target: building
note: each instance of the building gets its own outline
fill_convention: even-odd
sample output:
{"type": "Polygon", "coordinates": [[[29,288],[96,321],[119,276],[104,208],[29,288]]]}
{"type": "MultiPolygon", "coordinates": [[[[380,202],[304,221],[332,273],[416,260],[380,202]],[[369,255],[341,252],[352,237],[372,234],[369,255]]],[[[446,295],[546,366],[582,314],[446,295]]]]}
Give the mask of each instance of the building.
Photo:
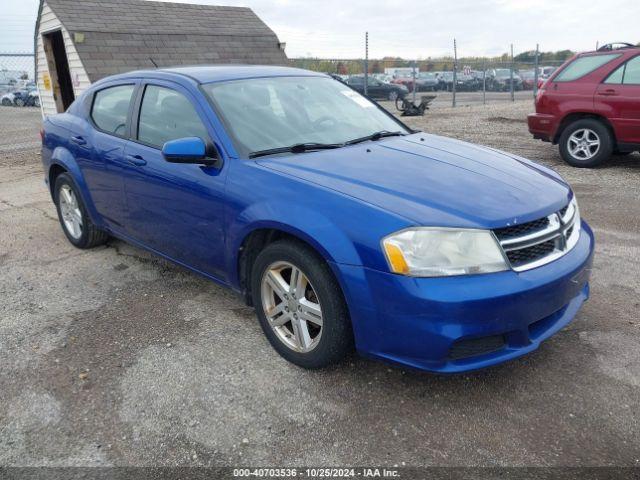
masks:
{"type": "Polygon", "coordinates": [[[106,76],[138,69],[182,65],[228,63],[280,65],[287,62],[284,47],[273,32],[250,8],[170,3],[140,0],[41,0],[35,30],[36,74],[43,115],[65,111],[77,96],[92,83],[106,76]]]}

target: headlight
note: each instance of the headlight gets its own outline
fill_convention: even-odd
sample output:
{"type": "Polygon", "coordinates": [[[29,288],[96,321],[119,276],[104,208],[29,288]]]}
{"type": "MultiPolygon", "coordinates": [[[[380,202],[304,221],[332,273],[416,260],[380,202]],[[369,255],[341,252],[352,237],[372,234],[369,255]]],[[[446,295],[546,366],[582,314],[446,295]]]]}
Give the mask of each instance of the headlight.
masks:
{"type": "Polygon", "coordinates": [[[384,238],[382,244],[391,272],[404,275],[422,277],[433,277],[485,273],[503,271],[508,269],[501,250],[492,232],[484,230],[464,229],[436,228],[424,227],[410,229],[401,231],[384,238]]]}

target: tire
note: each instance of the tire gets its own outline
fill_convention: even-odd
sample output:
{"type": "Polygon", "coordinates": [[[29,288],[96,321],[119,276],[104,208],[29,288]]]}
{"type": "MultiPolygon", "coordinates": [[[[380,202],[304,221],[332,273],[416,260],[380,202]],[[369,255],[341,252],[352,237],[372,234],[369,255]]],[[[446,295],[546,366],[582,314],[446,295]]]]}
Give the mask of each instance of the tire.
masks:
{"type": "Polygon", "coordinates": [[[14,101],[14,102],[17,107],[21,107],[25,106],[25,102],[24,99],[20,98],[16,98],[14,101]]]}
{"type": "Polygon", "coordinates": [[[326,262],[313,250],[300,242],[289,240],[280,240],[269,245],[258,255],[251,271],[252,296],[260,324],[267,338],[275,350],[286,360],[303,368],[312,369],[322,368],[339,362],[353,350],[353,335],[347,307],[342,291],[326,262]],[[294,289],[289,289],[293,274],[291,268],[297,268],[307,280],[303,296],[296,297],[294,289]],[[305,310],[307,305],[316,305],[320,307],[321,326],[319,330],[315,320],[302,321],[302,317],[311,318],[305,310]],[[266,308],[283,312],[279,317],[269,314],[274,323],[285,323],[275,327],[268,318],[266,308]],[[282,296],[287,298],[279,299],[268,278],[275,279],[282,296]],[[307,345],[297,339],[306,335],[295,334],[306,329],[307,345]],[[302,312],[297,320],[298,330],[293,326],[295,311],[302,312]],[[301,310],[304,301],[305,308],[301,310]]]}
{"type": "Polygon", "coordinates": [[[391,91],[388,96],[388,99],[391,101],[395,101],[399,96],[397,92],[395,91],[391,91]]]}
{"type": "Polygon", "coordinates": [[[5,106],[11,106],[12,104],[11,100],[10,100],[7,98],[3,98],[2,101],[2,105],[5,106]]]}
{"type": "Polygon", "coordinates": [[[564,129],[560,137],[559,143],[559,147],[562,158],[569,164],[575,167],[582,168],[592,168],[597,166],[609,159],[613,152],[613,138],[608,128],[600,121],[593,119],[582,119],[572,123],[564,129]],[[594,142],[598,142],[597,148],[594,142]]]}
{"type": "Polygon", "coordinates": [[[39,97],[35,97],[33,101],[33,106],[38,107],[40,107],[40,99],[39,97]]]}
{"type": "Polygon", "coordinates": [[[109,238],[107,233],[99,229],[92,223],[78,189],[71,176],[66,173],[61,173],[56,179],[54,189],[54,199],[60,223],[63,231],[68,240],[76,247],[82,249],[88,249],[105,243],[109,238]],[[71,218],[80,220],[80,227],[76,230],[71,224],[75,225],[71,218]],[[76,208],[72,208],[74,203],[69,201],[68,197],[64,194],[72,195],[75,201],[76,208]]]}

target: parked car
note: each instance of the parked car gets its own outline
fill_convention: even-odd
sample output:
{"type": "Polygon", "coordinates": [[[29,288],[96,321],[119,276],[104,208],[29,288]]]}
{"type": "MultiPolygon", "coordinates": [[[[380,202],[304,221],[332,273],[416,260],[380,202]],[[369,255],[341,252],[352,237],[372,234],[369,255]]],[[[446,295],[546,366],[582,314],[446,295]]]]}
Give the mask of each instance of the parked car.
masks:
{"type": "Polygon", "coordinates": [[[448,91],[452,91],[453,79],[453,72],[443,71],[445,72],[436,72],[436,76],[438,81],[438,90],[448,91]]]}
{"type": "Polygon", "coordinates": [[[14,92],[9,92],[7,93],[6,93],[0,97],[0,104],[3,106],[13,106],[14,104],[15,95],[14,92]]]}
{"type": "Polygon", "coordinates": [[[382,73],[378,73],[370,75],[374,78],[384,83],[392,83],[393,79],[394,78],[390,75],[382,73]]]}
{"type": "Polygon", "coordinates": [[[495,69],[491,69],[487,70],[487,89],[494,91],[510,91],[512,80],[513,82],[513,88],[515,91],[522,90],[522,79],[514,72],[512,77],[511,70],[504,68],[499,68],[495,69]]]}
{"type": "Polygon", "coordinates": [[[522,88],[525,90],[533,90],[536,81],[535,76],[535,70],[522,70],[517,73],[522,80],[522,88]]]}
{"type": "Polygon", "coordinates": [[[614,153],[626,154],[640,149],[640,48],[629,47],[617,50],[602,50],[575,55],[548,79],[538,93],[535,104],[536,112],[528,116],[529,130],[535,138],[557,144],[563,159],[571,165],[578,167],[594,167],[603,163],[614,153]]]}
{"type": "Polygon", "coordinates": [[[416,83],[417,91],[434,91],[438,89],[439,83],[434,73],[428,72],[420,72],[416,77],[416,83]]]}
{"type": "Polygon", "coordinates": [[[14,106],[18,107],[31,106],[40,106],[40,101],[38,92],[35,90],[22,89],[4,94],[0,98],[0,104],[4,106],[14,106]]]}
{"type": "Polygon", "coordinates": [[[407,90],[409,92],[413,92],[414,90],[414,80],[413,75],[408,76],[406,75],[400,75],[402,76],[397,76],[390,82],[393,84],[404,86],[407,90]]]}
{"type": "Polygon", "coordinates": [[[476,91],[482,87],[481,81],[479,83],[477,77],[471,74],[466,74],[459,71],[456,75],[456,91],[462,91],[471,92],[476,91]]]}
{"type": "MultiPolygon", "coordinates": [[[[386,99],[394,101],[398,98],[404,98],[408,92],[408,89],[402,85],[392,84],[382,82],[369,76],[367,87],[367,96],[373,99],[386,99]]],[[[346,83],[358,92],[364,94],[364,75],[350,76],[346,83]]]]}
{"type": "Polygon", "coordinates": [[[548,78],[556,71],[558,67],[552,66],[542,66],[544,67],[539,67],[539,77],[543,79],[547,79],[548,78]]]}
{"type": "MultiPolygon", "coordinates": [[[[594,244],[592,231],[580,217],[577,201],[569,185],[554,171],[515,155],[412,130],[379,106],[326,75],[287,67],[214,66],[186,67],[133,72],[101,79],[82,93],[66,113],[45,117],[41,134],[44,171],[64,234],[77,248],[92,248],[114,236],[167,258],[241,294],[255,309],[266,338],[285,359],[305,368],[319,368],[341,360],[355,347],[363,355],[430,371],[454,373],[490,366],[529,353],[572,320],[587,297],[594,244]]],[[[252,348],[243,338],[237,348],[252,348]]]]}

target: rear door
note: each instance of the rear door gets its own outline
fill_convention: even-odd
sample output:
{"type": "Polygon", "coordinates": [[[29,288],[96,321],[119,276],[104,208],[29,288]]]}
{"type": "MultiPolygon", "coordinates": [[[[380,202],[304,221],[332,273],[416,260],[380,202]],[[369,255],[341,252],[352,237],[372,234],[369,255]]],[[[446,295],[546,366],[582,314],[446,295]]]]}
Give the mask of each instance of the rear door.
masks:
{"type": "Polygon", "coordinates": [[[131,140],[127,142],[124,153],[126,162],[125,188],[129,214],[127,221],[128,235],[144,245],[202,272],[218,277],[223,279],[224,234],[223,230],[224,208],[224,180],[227,169],[193,164],[179,164],[166,162],[162,154],[161,148],[168,141],[186,137],[199,137],[212,146],[213,133],[205,113],[194,97],[180,85],[167,81],[153,80],[143,84],[135,110],[131,140]]]}
{"type": "Polygon", "coordinates": [[[640,144],[640,55],[629,60],[612,72],[606,80],[598,86],[594,100],[596,111],[609,119],[613,125],[618,143],[640,144]]]}
{"type": "Polygon", "coordinates": [[[123,177],[124,148],[128,134],[130,113],[137,84],[133,81],[107,84],[87,99],[81,115],[74,116],[70,130],[70,148],[81,169],[95,207],[107,225],[114,230],[121,230],[126,218],[126,204],[124,196],[123,177]]]}
{"type": "Polygon", "coordinates": [[[368,85],[367,83],[368,96],[372,98],[377,98],[377,99],[386,97],[384,88],[381,82],[374,78],[368,76],[368,85]]]}

